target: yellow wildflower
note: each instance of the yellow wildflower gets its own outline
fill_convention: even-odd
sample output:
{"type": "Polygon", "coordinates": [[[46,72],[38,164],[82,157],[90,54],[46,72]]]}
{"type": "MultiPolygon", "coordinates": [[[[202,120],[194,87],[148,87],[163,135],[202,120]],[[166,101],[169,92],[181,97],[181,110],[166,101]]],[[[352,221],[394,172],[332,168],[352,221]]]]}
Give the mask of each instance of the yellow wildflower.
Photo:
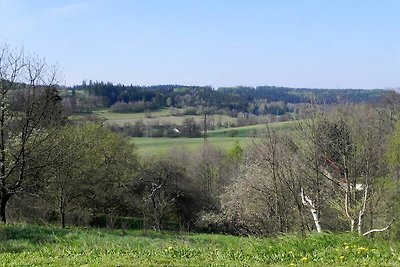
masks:
{"type": "Polygon", "coordinates": [[[303,257],[299,260],[306,262],[304,261],[308,261],[308,258],[306,257],[303,257]]]}
{"type": "Polygon", "coordinates": [[[364,252],[368,251],[368,248],[362,247],[360,247],[356,249],[360,252],[364,252]]]}

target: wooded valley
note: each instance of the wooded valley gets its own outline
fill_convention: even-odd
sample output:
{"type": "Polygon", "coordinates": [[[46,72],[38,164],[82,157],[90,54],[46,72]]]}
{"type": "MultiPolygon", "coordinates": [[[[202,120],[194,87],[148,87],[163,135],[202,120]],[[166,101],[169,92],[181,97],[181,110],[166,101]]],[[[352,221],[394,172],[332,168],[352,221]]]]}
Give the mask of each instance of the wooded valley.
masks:
{"type": "Polygon", "coordinates": [[[57,85],[58,69],[38,57],[29,57],[3,46],[0,56],[0,152],[1,174],[0,214],[2,222],[59,223],[62,227],[74,225],[130,229],[163,229],[261,236],[275,236],[281,233],[304,232],[356,232],[360,235],[370,235],[380,232],[398,238],[400,228],[395,219],[399,216],[399,161],[400,131],[398,121],[400,98],[395,91],[365,90],[292,89],[275,87],[238,88],[218,88],[169,85],[146,87],[115,85],[99,82],[66,88],[57,85]],[[182,138],[186,137],[201,140],[195,150],[189,150],[183,146],[172,146],[156,153],[146,153],[145,148],[138,148],[130,136],[182,138]],[[240,133],[246,142],[234,142],[223,148],[212,146],[212,139],[222,133],[225,138],[234,138],[240,133]],[[139,116],[134,124],[114,124],[101,115],[106,111],[117,116],[139,116]],[[160,115],[159,119],[183,117],[181,121],[159,122],[158,128],[143,119],[152,117],[151,112],[160,115]],[[257,125],[250,131],[242,131],[244,125],[257,125]],[[213,116],[224,116],[224,121],[216,122],[213,116]],[[286,121],[282,128],[278,121],[286,121]]]}

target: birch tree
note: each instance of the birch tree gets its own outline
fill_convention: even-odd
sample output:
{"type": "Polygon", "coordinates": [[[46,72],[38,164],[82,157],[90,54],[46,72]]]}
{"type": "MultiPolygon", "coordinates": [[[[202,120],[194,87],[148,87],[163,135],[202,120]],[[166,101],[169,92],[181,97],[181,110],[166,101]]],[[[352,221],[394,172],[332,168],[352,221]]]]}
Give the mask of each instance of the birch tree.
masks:
{"type": "Polygon", "coordinates": [[[320,120],[317,129],[317,137],[318,155],[320,164],[315,169],[320,172],[329,184],[330,192],[327,192],[326,197],[331,200],[330,202],[348,219],[350,231],[357,232],[361,235],[366,235],[375,231],[371,230],[365,231],[366,226],[364,218],[367,213],[371,213],[371,202],[377,192],[374,188],[378,182],[384,179],[388,171],[384,161],[383,161],[386,149],[388,135],[391,127],[386,122],[382,120],[377,112],[371,108],[366,106],[357,106],[355,107],[343,106],[336,111],[320,120]]]}

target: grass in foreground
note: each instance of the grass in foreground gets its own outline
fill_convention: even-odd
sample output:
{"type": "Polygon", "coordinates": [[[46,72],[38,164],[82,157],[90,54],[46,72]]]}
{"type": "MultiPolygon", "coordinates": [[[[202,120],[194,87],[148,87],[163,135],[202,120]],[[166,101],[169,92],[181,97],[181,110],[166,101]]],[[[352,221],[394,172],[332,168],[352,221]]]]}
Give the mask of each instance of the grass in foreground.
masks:
{"type": "Polygon", "coordinates": [[[0,266],[329,266],[400,266],[399,242],[393,243],[377,239],[369,239],[347,234],[311,234],[304,237],[294,236],[284,236],[272,239],[261,239],[220,235],[198,234],[159,233],[151,231],[130,231],[83,229],[61,229],[54,227],[47,227],[27,225],[0,225],[0,266]]]}

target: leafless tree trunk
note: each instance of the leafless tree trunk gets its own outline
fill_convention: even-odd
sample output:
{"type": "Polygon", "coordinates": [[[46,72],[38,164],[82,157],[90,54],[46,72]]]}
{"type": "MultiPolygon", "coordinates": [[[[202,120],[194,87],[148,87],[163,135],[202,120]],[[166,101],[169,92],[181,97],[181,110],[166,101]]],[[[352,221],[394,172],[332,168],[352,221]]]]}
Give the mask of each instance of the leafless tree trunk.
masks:
{"type": "MultiPolygon", "coordinates": [[[[2,222],[6,222],[6,206],[11,196],[26,189],[26,180],[31,176],[34,169],[38,170],[43,167],[30,165],[37,149],[52,133],[48,132],[42,131],[50,121],[53,114],[55,105],[59,96],[50,89],[57,81],[59,73],[57,68],[48,66],[43,59],[39,59],[36,57],[25,56],[23,51],[14,51],[6,45],[0,46],[0,186],[0,216],[2,222]]],[[[43,161],[40,165],[46,165],[43,161]]]]}
{"type": "Polygon", "coordinates": [[[315,226],[318,233],[322,233],[322,229],[320,223],[319,215],[312,200],[306,195],[304,194],[304,190],[305,189],[301,188],[301,197],[303,205],[307,207],[310,211],[312,214],[315,226]]]}

